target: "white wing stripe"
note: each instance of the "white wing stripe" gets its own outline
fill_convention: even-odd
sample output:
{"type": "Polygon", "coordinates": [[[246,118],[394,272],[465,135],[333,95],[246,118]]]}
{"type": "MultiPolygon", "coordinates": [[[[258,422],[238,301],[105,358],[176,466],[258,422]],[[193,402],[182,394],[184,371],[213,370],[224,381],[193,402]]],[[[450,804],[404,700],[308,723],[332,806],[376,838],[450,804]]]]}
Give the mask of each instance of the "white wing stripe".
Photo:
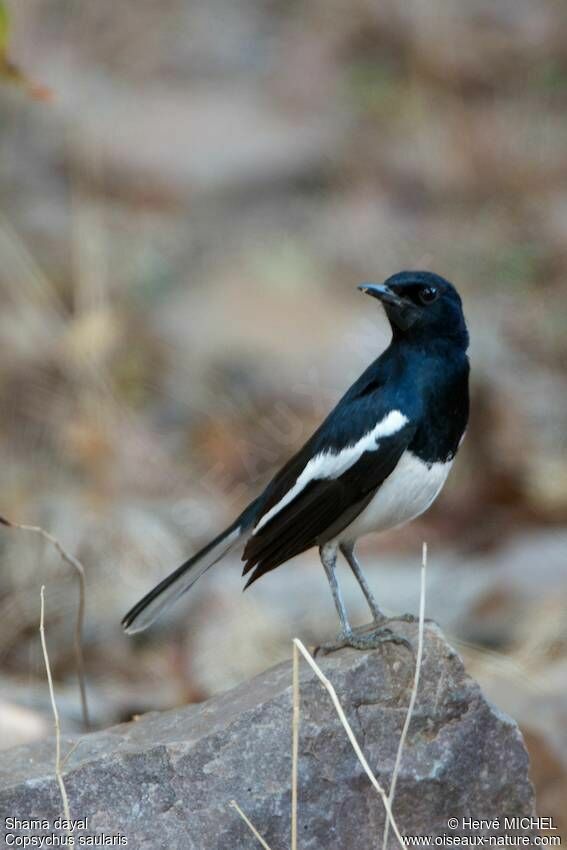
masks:
{"type": "Polygon", "coordinates": [[[299,495],[312,480],[332,479],[340,477],[343,473],[356,463],[365,452],[376,451],[379,447],[379,440],[393,435],[403,428],[410,420],[398,410],[393,410],[388,413],[376,426],[355,444],[347,447],[338,452],[326,451],[320,453],[310,460],[292,488],[284,495],[282,499],[263,516],[254,530],[254,535],[299,495]]]}

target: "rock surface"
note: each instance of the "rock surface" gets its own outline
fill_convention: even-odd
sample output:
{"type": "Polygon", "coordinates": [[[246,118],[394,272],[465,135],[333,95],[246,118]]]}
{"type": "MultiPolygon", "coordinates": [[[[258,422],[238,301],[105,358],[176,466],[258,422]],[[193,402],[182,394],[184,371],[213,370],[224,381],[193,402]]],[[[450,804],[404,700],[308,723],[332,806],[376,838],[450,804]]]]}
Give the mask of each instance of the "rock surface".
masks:
{"type": "MultiPolygon", "coordinates": [[[[64,777],[72,818],[88,818],[87,830],[75,832],[76,846],[89,835],[122,836],[135,849],[202,850],[253,848],[255,840],[230,804],[235,799],[273,849],[289,846],[291,749],[291,668],[288,662],[227,693],[205,703],[156,714],[81,739],[64,764],[64,777]]],[[[435,625],[427,625],[420,690],[402,764],[394,810],[400,830],[407,835],[438,835],[446,832],[449,817],[499,818],[534,814],[534,795],[528,776],[528,758],[517,725],[488,703],[435,625]]],[[[299,821],[301,850],[379,846],[384,823],[383,806],[359,765],[325,691],[305,664],[301,669],[301,703],[299,821]]],[[[412,686],[415,657],[403,646],[387,645],[371,653],[343,650],[319,660],[322,668],[333,683],[367,757],[380,782],[388,787],[412,686]]],[[[4,833],[7,817],[47,819],[48,827],[6,831],[30,836],[49,834],[63,807],[54,774],[54,742],[50,740],[4,752],[0,769],[0,808],[4,833]]],[[[416,646],[416,626],[401,624],[396,628],[416,646]]],[[[63,753],[67,753],[77,738],[63,740],[63,753]]]]}

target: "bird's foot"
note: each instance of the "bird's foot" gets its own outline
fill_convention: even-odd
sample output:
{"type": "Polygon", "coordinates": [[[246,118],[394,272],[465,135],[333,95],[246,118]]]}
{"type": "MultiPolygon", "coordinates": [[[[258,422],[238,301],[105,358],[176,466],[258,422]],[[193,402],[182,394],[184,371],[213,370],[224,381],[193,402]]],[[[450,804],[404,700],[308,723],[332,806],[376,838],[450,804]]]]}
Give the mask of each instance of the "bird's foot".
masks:
{"type": "Polygon", "coordinates": [[[413,652],[411,644],[406,638],[396,634],[391,629],[381,625],[377,627],[373,624],[374,627],[363,632],[350,630],[347,632],[341,632],[335,641],[321,645],[317,650],[317,655],[319,652],[326,654],[333,652],[345,647],[350,647],[361,650],[375,649],[384,644],[391,643],[402,646],[413,652]]]}

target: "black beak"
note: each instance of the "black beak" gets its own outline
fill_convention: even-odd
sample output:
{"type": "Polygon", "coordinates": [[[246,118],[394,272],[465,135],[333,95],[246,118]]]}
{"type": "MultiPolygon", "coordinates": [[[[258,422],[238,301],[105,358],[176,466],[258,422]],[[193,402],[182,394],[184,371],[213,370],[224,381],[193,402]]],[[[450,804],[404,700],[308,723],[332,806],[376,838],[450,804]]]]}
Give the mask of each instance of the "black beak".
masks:
{"type": "Polygon", "coordinates": [[[401,307],[404,302],[394,291],[384,284],[369,284],[366,283],[361,285],[357,288],[362,292],[378,299],[384,303],[397,307],[401,307]]]}
{"type": "Polygon", "coordinates": [[[421,314],[420,308],[412,302],[409,298],[405,298],[399,295],[392,289],[384,284],[374,284],[366,283],[361,285],[357,288],[362,292],[380,300],[391,323],[403,331],[407,330],[414,324],[421,314]]]}

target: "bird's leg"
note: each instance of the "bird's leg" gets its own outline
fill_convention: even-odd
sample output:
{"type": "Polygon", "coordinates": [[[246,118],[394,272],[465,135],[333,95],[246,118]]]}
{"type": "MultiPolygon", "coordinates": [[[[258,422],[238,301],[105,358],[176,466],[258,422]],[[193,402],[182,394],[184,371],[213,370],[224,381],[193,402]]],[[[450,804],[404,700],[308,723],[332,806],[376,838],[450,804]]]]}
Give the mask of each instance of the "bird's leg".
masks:
{"type": "Polygon", "coordinates": [[[332,651],[347,646],[363,650],[377,648],[380,644],[389,642],[404,645],[411,650],[411,646],[407,640],[394,634],[390,629],[382,627],[365,634],[355,634],[351,627],[336,575],[337,547],[333,544],[326,544],[320,548],[320,557],[330,585],[341,626],[341,631],[336,642],[320,647],[325,651],[332,651]]]}
{"type": "Polygon", "coordinates": [[[361,588],[369,606],[372,614],[374,623],[382,624],[388,619],[379,606],[364,575],[360,564],[356,556],[354,549],[354,543],[341,543],[340,549],[361,588]]]}
{"type": "Polygon", "coordinates": [[[352,635],[352,629],[348,620],[348,615],[336,575],[337,547],[333,544],[324,544],[320,549],[320,557],[328,579],[339,619],[341,627],[341,633],[338,639],[340,641],[346,641],[349,636],[352,635]]]}

